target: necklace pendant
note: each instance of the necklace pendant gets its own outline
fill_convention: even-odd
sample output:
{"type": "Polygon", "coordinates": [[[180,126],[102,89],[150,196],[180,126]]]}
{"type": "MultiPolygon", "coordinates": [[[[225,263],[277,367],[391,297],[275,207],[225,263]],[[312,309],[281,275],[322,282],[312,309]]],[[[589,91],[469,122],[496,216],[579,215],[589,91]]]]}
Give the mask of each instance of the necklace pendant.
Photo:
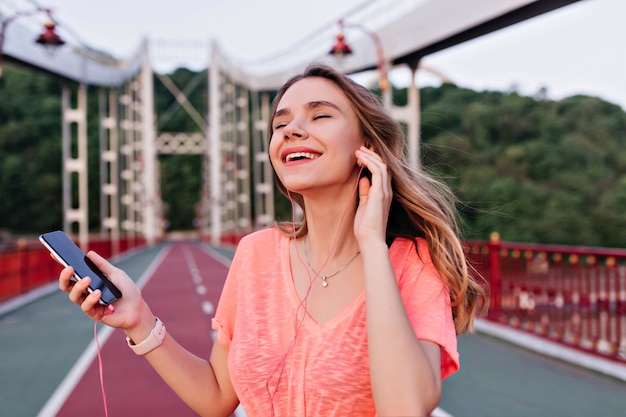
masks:
{"type": "Polygon", "coordinates": [[[328,285],[327,278],[326,276],[322,276],[322,285],[323,287],[327,287],[328,285]]]}

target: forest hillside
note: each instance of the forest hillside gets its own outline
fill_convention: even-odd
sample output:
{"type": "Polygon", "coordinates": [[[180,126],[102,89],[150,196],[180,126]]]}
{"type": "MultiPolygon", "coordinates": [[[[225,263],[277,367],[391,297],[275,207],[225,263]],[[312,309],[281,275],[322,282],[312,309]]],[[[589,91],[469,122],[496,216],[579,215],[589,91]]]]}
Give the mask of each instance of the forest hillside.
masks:
{"type": "MultiPolygon", "coordinates": [[[[458,196],[462,227],[465,239],[487,239],[491,231],[498,231],[503,240],[509,241],[626,248],[626,114],[622,108],[596,97],[576,96],[556,101],[540,97],[523,96],[513,92],[475,91],[449,84],[421,89],[421,160],[424,167],[444,179],[458,196]]],[[[7,64],[0,82],[0,228],[15,235],[30,234],[61,227],[61,88],[58,80],[50,75],[7,64]]],[[[173,229],[190,229],[200,194],[201,159],[195,156],[160,157],[162,195],[167,207],[167,217],[173,229]]],[[[90,228],[96,232],[99,226],[97,93],[91,86],[88,93],[90,113],[88,125],[89,144],[90,228]]],[[[167,115],[166,125],[158,129],[172,131],[192,131],[195,125],[180,111],[172,111],[174,98],[155,81],[157,115],[167,115]]],[[[183,85],[190,82],[206,83],[206,76],[180,68],[170,76],[183,85]]],[[[201,88],[189,99],[201,108],[206,102],[206,88],[201,88]]],[[[277,215],[284,216],[291,208],[277,193],[277,215]]],[[[400,104],[406,98],[406,90],[396,90],[393,99],[400,104]]]]}

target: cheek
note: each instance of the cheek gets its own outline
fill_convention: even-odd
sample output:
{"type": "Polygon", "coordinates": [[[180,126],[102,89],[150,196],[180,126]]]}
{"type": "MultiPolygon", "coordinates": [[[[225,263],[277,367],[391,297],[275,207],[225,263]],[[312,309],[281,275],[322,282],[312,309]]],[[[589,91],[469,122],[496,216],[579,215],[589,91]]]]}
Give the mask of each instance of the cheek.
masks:
{"type": "Polygon", "coordinates": [[[341,145],[343,148],[343,152],[350,158],[356,160],[355,151],[359,149],[363,145],[365,144],[365,140],[359,135],[355,135],[353,131],[346,131],[343,136],[347,140],[342,141],[341,145]]]}
{"type": "Polygon", "coordinates": [[[280,177],[280,170],[282,162],[280,158],[280,139],[272,138],[268,145],[268,153],[271,165],[274,172],[280,177]]]}
{"type": "Polygon", "coordinates": [[[268,152],[269,156],[273,163],[277,163],[280,159],[279,150],[281,141],[276,137],[278,135],[274,134],[270,140],[268,146],[268,152]]]}

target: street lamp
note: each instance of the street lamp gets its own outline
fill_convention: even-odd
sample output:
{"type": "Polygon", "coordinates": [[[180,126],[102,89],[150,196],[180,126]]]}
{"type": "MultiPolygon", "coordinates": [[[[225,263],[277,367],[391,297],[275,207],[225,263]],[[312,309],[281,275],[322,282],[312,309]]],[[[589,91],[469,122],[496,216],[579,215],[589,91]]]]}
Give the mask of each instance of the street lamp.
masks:
{"type": "Polygon", "coordinates": [[[29,11],[18,12],[2,21],[0,29],[0,79],[2,76],[2,67],[3,49],[6,31],[10,23],[20,17],[30,16],[44,11],[48,16],[49,20],[44,25],[44,31],[37,37],[36,42],[42,45],[50,51],[52,51],[66,42],[55,32],[56,24],[52,17],[50,9],[37,7],[39,8],[29,11]]]}
{"type": "Polygon", "coordinates": [[[329,52],[329,54],[339,58],[352,53],[351,47],[346,43],[344,33],[344,28],[352,28],[359,29],[371,38],[375,45],[377,60],[377,67],[379,74],[379,86],[383,92],[389,88],[389,84],[382,45],[380,38],[376,33],[369,30],[361,25],[353,23],[347,24],[342,20],[339,21],[340,30],[336,37],[335,43],[329,52]]]}

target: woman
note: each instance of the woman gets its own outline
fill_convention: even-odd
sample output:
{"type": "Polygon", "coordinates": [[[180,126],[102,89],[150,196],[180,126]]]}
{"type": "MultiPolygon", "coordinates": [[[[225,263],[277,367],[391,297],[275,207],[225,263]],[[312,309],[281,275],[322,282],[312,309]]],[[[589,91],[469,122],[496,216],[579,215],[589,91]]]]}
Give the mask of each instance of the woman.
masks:
{"type": "MultiPolygon", "coordinates": [[[[268,129],[270,157],[280,189],[301,209],[301,219],[247,235],[238,245],[213,323],[218,334],[209,361],[193,356],[166,333],[128,276],[95,254],[88,255],[121,290],[125,297],[116,302],[115,312],[102,318],[103,323],[125,330],[131,346],[140,351],[178,395],[200,415],[228,416],[240,401],[249,416],[387,416],[425,416],[439,403],[442,379],[459,369],[456,334],[472,330],[473,318],[484,305],[484,290],[469,273],[455,223],[454,200],[445,186],[424,173],[411,171],[403,157],[404,139],[400,129],[371,92],[327,66],[314,65],[285,84],[276,96],[268,129]]],[[[72,268],[63,269],[59,286],[95,320],[107,311],[97,303],[99,293],[85,296],[88,280],[71,283],[72,268]]]]}

